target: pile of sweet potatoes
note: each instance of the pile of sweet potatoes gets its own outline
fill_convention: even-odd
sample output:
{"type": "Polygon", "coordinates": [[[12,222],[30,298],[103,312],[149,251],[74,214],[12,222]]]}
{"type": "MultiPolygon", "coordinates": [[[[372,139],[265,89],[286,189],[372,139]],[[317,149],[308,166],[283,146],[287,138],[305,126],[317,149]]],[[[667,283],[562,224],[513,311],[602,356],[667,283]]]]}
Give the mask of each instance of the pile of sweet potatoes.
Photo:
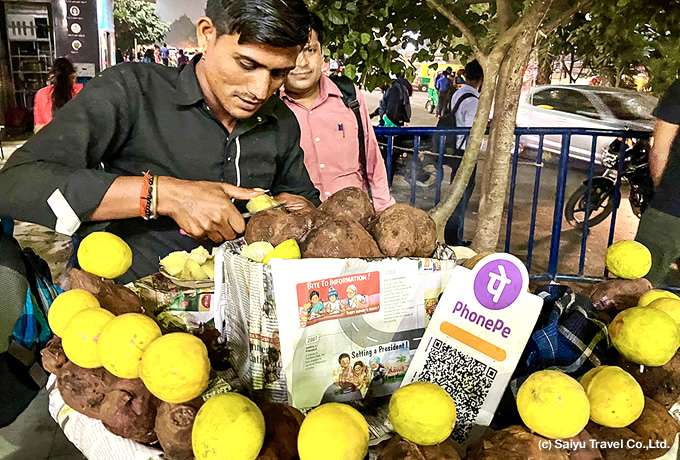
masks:
{"type": "Polygon", "coordinates": [[[376,214],[369,196],[359,188],[349,187],[337,192],[317,208],[291,212],[278,208],[257,212],[248,222],[245,237],[248,244],[259,241],[266,241],[275,246],[288,239],[294,239],[299,243],[303,258],[331,258],[428,257],[432,255],[436,247],[436,227],[434,221],[422,210],[403,204],[396,204],[376,214]]]}

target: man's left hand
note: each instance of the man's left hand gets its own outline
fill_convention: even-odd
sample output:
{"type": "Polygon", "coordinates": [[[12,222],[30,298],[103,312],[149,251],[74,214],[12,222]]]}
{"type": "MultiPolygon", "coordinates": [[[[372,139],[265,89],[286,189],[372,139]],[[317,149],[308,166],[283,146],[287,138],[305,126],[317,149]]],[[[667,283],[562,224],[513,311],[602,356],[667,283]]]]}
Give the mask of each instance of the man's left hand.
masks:
{"type": "Polygon", "coordinates": [[[315,209],[316,207],[312,202],[301,196],[288,193],[282,193],[273,197],[279,203],[284,205],[288,211],[298,211],[306,209],[315,209]]]}

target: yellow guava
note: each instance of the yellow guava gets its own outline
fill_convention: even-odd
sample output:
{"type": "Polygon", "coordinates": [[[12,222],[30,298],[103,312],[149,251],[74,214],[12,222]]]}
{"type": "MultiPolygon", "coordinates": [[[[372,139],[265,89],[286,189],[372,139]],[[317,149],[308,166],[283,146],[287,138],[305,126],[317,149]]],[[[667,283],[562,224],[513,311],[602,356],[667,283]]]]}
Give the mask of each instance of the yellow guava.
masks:
{"type": "Polygon", "coordinates": [[[129,379],[139,378],[139,364],[145,350],[151,343],[162,335],[160,328],[152,318],[143,314],[135,313],[127,313],[114,318],[107,324],[99,335],[98,344],[99,357],[103,367],[117,377],[129,379]]]}
{"type": "Polygon", "coordinates": [[[207,348],[200,339],[190,334],[178,332],[165,335],[155,340],[148,345],[143,353],[139,367],[139,375],[149,391],[161,400],[171,403],[183,403],[199,396],[208,386],[210,370],[207,348]]]}
{"type": "Polygon", "coordinates": [[[569,438],[575,436],[584,429],[590,417],[590,404],[587,396],[582,386],[573,378],[561,372],[553,370],[544,370],[533,373],[521,386],[517,395],[517,407],[520,416],[528,428],[545,437],[555,439],[569,438]]]}
{"type": "Polygon", "coordinates": [[[236,393],[227,393],[212,397],[201,407],[195,418],[192,433],[192,441],[193,453],[197,460],[252,460],[256,459],[263,445],[265,433],[265,420],[259,408],[246,397],[236,393]]]}
{"type": "Polygon", "coordinates": [[[90,308],[99,308],[100,304],[97,298],[89,292],[82,289],[74,289],[62,293],[55,298],[50,307],[48,314],[48,323],[53,333],[58,336],[62,337],[65,327],[74,315],[83,310],[90,308]]]}
{"type": "Polygon", "coordinates": [[[367,423],[363,416],[355,409],[345,404],[339,403],[326,403],[311,411],[304,420],[300,428],[297,443],[300,460],[363,460],[368,451],[369,432],[367,423]]]}
{"type": "Polygon", "coordinates": [[[680,330],[673,318],[663,311],[655,308],[645,307],[633,307],[620,312],[609,325],[609,335],[615,348],[624,358],[635,363],[650,366],[663,366],[674,356],[680,345],[680,330]]]}
{"type": "Polygon", "coordinates": [[[417,444],[425,446],[439,444],[449,437],[455,425],[456,419],[456,406],[451,396],[441,386],[428,382],[415,382],[401,387],[392,395],[389,405],[389,418],[396,432],[403,437],[417,444]]]}

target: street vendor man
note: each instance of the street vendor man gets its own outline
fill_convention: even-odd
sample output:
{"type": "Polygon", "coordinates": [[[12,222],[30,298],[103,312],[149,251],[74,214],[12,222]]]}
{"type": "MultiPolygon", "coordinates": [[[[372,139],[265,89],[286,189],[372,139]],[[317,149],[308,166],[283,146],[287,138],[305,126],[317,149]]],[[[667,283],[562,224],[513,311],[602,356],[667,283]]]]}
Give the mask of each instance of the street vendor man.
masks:
{"type": "Polygon", "coordinates": [[[169,253],[233,239],[246,229],[242,213],[245,201],[270,190],[278,201],[294,208],[320,203],[318,194],[305,168],[300,142],[300,130],[294,114],[273,94],[283,85],[310,33],[310,17],[303,0],[207,0],[206,15],[197,21],[197,36],[202,52],[181,69],[138,63],[119,64],[88,83],[80,95],[57,112],[54,121],[13,154],[0,174],[0,214],[50,227],[65,235],[83,235],[98,229],[118,234],[133,250],[133,266],[119,281],[126,282],[157,272],[159,259],[169,253]]]}

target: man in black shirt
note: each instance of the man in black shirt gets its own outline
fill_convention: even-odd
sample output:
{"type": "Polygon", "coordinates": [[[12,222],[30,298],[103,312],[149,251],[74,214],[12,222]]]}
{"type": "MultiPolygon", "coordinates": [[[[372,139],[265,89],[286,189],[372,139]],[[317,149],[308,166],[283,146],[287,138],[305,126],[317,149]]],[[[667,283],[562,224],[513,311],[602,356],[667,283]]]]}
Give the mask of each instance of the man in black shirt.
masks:
{"type": "Polygon", "coordinates": [[[299,143],[300,131],[294,114],[273,94],[283,84],[309,34],[309,15],[302,0],[207,0],[206,15],[197,21],[197,37],[203,52],[181,69],[129,63],[116,66],[90,82],[80,95],[58,112],[52,123],[13,154],[0,174],[0,214],[45,225],[69,236],[102,229],[118,234],[133,248],[133,267],[119,280],[125,282],[158,271],[158,259],[175,250],[189,250],[209,240],[216,243],[234,238],[246,228],[241,212],[246,201],[268,189],[291,208],[319,203],[318,193],[308,177],[299,143]],[[158,219],[146,221],[139,216],[154,217],[139,199],[146,182],[139,173],[150,170],[155,179],[158,205],[154,209],[158,219]]]}
{"type": "Polygon", "coordinates": [[[680,80],[676,80],[664,95],[653,114],[658,118],[654,132],[654,143],[649,155],[650,172],[655,188],[655,193],[649,207],[642,215],[636,239],[648,247],[652,255],[652,267],[646,278],[655,286],[661,285],[669,271],[670,266],[680,255],[680,139],[678,135],[680,124],[680,80]]]}

